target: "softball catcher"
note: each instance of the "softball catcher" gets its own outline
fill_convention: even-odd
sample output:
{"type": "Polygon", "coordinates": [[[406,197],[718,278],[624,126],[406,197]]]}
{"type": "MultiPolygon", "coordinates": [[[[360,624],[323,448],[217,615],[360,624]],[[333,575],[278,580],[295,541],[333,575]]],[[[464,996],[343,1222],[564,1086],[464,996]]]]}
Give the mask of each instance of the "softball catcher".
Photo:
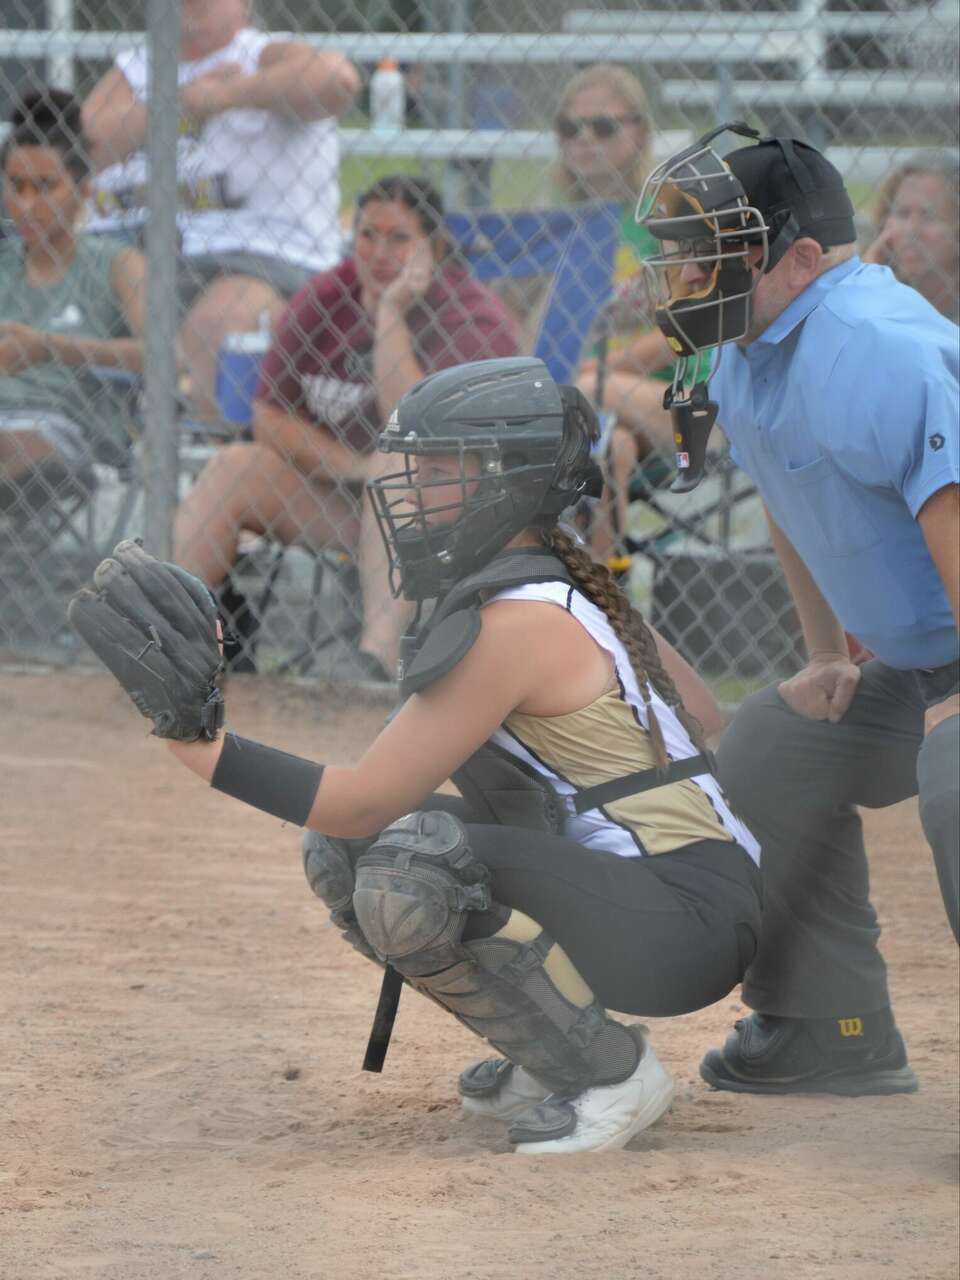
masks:
{"type": "Polygon", "coordinates": [[[600,1151],[623,1145],[667,1110],[674,1090],[644,1031],[609,1014],[669,1016],[712,1004],[736,985],[754,952],[760,917],[758,846],[722,795],[690,708],[713,728],[717,710],[696,674],[634,612],[612,579],[558,527],[559,516],[595,481],[590,455],[597,417],[577,390],[556,385],[537,359],[503,359],[464,365],[429,376],[403,397],[379,442],[399,467],[370,485],[397,590],[419,605],[436,602],[406,656],[401,675],[402,706],[356,766],[316,764],[224,731],[214,608],[205,587],[127,542],[96,570],[94,588],[74,598],[69,617],[184,764],[220,791],[308,829],[303,848],[306,877],[349,943],[439,1004],[501,1055],[475,1064],[459,1077],[465,1112],[506,1122],[518,1154],[600,1151]],[[451,776],[462,794],[457,799],[433,794],[451,776]]]}

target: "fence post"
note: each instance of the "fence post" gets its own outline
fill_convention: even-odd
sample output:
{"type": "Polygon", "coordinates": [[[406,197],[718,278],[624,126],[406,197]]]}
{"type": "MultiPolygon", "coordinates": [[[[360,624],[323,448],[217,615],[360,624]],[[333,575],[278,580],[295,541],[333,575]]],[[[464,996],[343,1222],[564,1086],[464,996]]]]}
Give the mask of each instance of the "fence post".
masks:
{"type": "Polygon", "coordinates": [[[178,448],[176,399],[177,379],[175,348],[177,324],[177,207],[178,55],[180,35],[180,0],[148,0],[149,83],[148,122],[146,151],[149,173],[146,232],[148,321],[145,334],[144,529],[148,550],[159,558],[171,557],[173,516],[177,499],[178,448]]]}
{"type": "MultiPolygon", "coordinates": [[[[47,77],[50,84],[58,88],[73,91],[75,87],[75,65],[73,55],[68,52],[53,53],[47,60],[47,77]]],[[[47,0],[46,10],[49,30],[55,34],[71,34],[74,27],[74,0],[47,0]]]]}
{"type": "MultiPolygon", "coordinates": [[[[448,74],[448,95],[446,115],[447,129],[463,129],[465,122],[465,68],[460,61],[452,61],[448,74]]],[[[455,159],[446,166],[444,177],[444,197],[447,208],[460,207],[463,184],[460,163],[455,159]]],[[[468,32],[470,25],[469,0],[449,0],[448,15],[448,30],[450,34],[468,32]]]]}

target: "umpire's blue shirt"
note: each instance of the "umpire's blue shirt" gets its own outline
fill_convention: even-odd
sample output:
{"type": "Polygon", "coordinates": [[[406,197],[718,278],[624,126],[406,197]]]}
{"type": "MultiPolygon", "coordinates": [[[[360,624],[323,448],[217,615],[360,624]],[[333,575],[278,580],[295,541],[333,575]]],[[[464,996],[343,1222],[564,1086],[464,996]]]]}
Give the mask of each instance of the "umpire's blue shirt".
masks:
{"type": "Polygon", "coordinates": [[[710,388],[736,462],[752,477],[773,518],[801,556],[842,625],[889,665],[900,668],[933,668],[958,656],[957,631],[947,597],[915,517],[927,499],[942,487],[960,480],[958,377],[960,330],[885,267],[866,265],[854,257],[817,278],[749,347],[725,346],[710,388]]]}

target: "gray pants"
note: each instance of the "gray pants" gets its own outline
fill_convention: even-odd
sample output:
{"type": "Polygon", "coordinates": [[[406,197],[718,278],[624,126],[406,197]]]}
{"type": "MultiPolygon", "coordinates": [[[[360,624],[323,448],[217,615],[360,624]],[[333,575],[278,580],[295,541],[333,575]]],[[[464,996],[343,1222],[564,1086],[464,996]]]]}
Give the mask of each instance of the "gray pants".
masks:
{"type": "Polygon", "coordinates": [[[924,710],[950,692],[957,673],[942,667],[932,679],[893,669],[876,660],[865,665],[855,699],[839,724],[807,719],[790,711],[773,686],[747,699],[722,738],[718,754],[720,783],[761,844],[764,910],[758,951],[744,978],[743,1001],[760,1012],[796,1018],[828,1018],[875,1011],[889,1005],[885,965],[878,949],[879,925],[869,898],[869,874],[858,807],[881,808],[920,793],[921,818],[935,855],[940,886],[955,933],[957,926],[960,717],[952,716],[923,739],[924,710]]]}

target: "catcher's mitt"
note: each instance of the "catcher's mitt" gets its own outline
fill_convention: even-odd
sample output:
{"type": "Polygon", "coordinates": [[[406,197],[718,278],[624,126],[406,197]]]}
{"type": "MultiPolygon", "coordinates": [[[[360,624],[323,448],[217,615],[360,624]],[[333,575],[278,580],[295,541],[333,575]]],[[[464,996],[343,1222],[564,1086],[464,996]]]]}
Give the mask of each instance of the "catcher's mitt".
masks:
{"type": "Polygon", "coordinates": [[[154,735],[184,741],[214,738],[223,721],[224,703],[216,682],[223,669],[217,634],[217,609],[212,595],[203,583],[176,565],[158,561],[144,551],[138,542],[127,540],[117,544],[112,557],[101,562],[94,574],[94,590],[84,589],[73,595],[67,610],[69,622],[121,684],[142,714],[154,722],[154,735]]]}

